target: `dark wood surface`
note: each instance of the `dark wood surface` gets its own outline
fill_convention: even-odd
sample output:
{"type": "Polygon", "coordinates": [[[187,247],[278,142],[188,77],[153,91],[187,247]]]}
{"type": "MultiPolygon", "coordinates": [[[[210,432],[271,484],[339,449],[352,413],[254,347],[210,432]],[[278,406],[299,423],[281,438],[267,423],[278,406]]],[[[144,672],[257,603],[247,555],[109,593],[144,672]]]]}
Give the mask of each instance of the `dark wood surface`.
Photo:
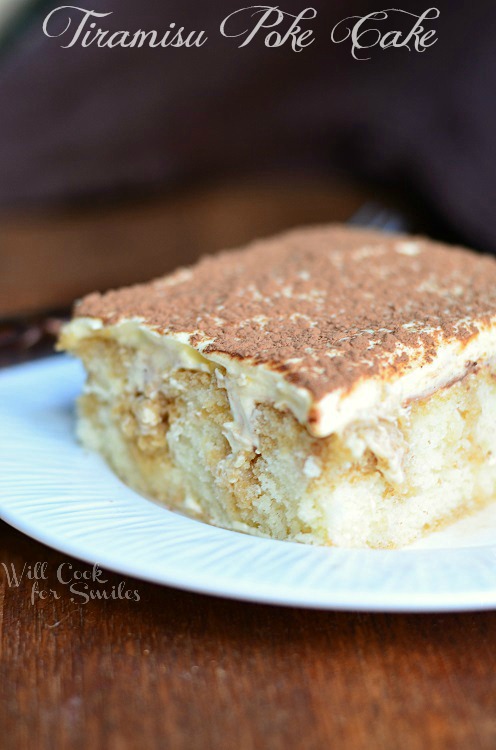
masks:
{"type": "MultiPolygon", "coordinates": [[[[75,570],[90,571],[89,567],[43,546],[0,522],[0,749],[5,750],[153,749],[192,750],[275,750],[349,748],[420,750],[426,748],[494,749],[496,745],[496,613],[405,616],[307,611],[225,601],[129,580],[125,587],[138,591],[139,601],[117,599],[84,601],[57,580],[58,565],[72,563],[75,570]],[[25,577],[19,587],[10,585],[5,569],[33,570],[36,563],[47,563],[46,578],[37,583],[41,591],[55,590],[49,598],[32,597],[33,580],[25,577]]],[[[117,590],[123,576],[105,574],[106,584],[90,585],[93,589],[117,590]]],[[[20,351],[2,354],[4,364],[29,355],[29,346],[20,351]]]]}
{"type": "MultiPolygon", "coordinates": [[[[71,559],[36,543],[4,524],[0,524],[0,561],[21,569],[24,564],[48,563],[46,588],[53,588],[61,598],[31,601],[32,580],[25,579],[19,588],[9,587],[4,569],[0,575],[0,744],[1,748],[86,749],[166,748],[228,750],[352,748],[384,748],[412,750],[431,748],[494,748],[496,744],[495,694],[496,690],[495,613],[405,616],[307,611],[225,601],[129,580],[127,586],[138,591],[140,600],[74,601],[66,586],[57,583],[57,567],[71,559]]],[[[118,586],[122,576],[107,574],[105,587],[118,586]]],[[[75,570],[91,570],[86,565],[72,560],[75,570]]]]}

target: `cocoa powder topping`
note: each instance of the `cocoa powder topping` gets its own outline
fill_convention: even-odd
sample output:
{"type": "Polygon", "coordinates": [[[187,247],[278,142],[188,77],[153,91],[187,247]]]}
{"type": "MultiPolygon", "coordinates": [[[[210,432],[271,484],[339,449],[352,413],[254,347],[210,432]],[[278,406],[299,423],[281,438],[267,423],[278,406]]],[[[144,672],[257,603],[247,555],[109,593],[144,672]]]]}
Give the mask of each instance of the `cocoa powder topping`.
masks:
{"type": "Polygon", "coordinates": [[[207,353],[219,352],[282,372],[287,380],[310,391],[316,400],[338,387],[348,389],[364,377],[379,376],[388,378],[431,360],[440,343],[454,339],[466,342],[496,316],[496,260],[464,249],[442,245],[422,238],[331,225],[296,230],[251,244],[246,248],[203,258],[198,264],[149,283],[100,294],[90,294],[76,306],[75,315],[100,318],[106,325],[137,316],[148,326],[162,333],[188,333],[192,345],[207,353]]]}

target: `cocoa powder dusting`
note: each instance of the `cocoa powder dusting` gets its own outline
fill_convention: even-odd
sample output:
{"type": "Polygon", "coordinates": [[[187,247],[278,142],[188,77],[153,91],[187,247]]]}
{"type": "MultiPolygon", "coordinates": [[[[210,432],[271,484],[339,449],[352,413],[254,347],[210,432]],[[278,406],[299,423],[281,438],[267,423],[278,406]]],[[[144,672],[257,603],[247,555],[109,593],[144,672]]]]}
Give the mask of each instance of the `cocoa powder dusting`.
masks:
{"type": "Polygon", "coordinates": [[[332,225],[297,230],[251,244],[246,248],[203,258],[197,265],[148,283],[101,294],[91,294],[76,305],[75,315],[101,318],[106,325],[131,317],[141,317],[146,325],[162,333],[190,333],[190,343],[206,353],[215,351],[280,371],[287,380],[310,391],[316,400],[338,387],[351,388],[360,378],[373,376],[390,377],[432,360],[440,343],[454,338],[465,343],[496,315],[496,260],[461,248],[445,246],[425,239],[332,225]]]}

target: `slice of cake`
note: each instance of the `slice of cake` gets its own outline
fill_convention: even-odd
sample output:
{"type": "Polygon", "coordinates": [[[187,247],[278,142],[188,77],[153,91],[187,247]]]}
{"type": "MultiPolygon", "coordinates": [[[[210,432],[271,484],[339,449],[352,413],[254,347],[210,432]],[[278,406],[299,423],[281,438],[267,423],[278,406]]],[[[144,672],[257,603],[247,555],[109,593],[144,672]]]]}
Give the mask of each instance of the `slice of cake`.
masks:
{"type": "Polygon", "coordinates": [[[59,346],[82,358],[89,377],[79,403],[79,437],[85,445],[100,452],[126,484],[170,507],[223,527],[279,538],[326,545],[388,547],[403,545],[490,502],[496,494],[496,260],[422,239],[333,226],[298,230],[201,260],[197,265],[143,285],[89,296],[77,304],[73,320],[63,329],[59,346]]]}

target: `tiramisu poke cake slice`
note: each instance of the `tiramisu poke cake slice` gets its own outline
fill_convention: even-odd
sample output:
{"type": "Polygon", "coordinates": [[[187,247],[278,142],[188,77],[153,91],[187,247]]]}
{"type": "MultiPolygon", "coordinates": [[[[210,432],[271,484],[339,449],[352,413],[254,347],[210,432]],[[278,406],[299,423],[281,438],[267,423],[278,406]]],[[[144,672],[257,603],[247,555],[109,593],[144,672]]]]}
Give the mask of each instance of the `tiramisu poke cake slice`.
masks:
{"type": "Polygon", "coordinates": [[[491,501],[496,494],[496,260],[468,251],[418,238],[333,226],[301,229],[201,260],[198,264],[146,284],[86,297],[76,305],[73,320],[64,327],[59,345],[81,358],[89,376],[79,403],[79,437],[85,445],[100,452],[126,484],[172,508],[223,527],[288,540],[324,545],[398,547],[491,501]]]}

